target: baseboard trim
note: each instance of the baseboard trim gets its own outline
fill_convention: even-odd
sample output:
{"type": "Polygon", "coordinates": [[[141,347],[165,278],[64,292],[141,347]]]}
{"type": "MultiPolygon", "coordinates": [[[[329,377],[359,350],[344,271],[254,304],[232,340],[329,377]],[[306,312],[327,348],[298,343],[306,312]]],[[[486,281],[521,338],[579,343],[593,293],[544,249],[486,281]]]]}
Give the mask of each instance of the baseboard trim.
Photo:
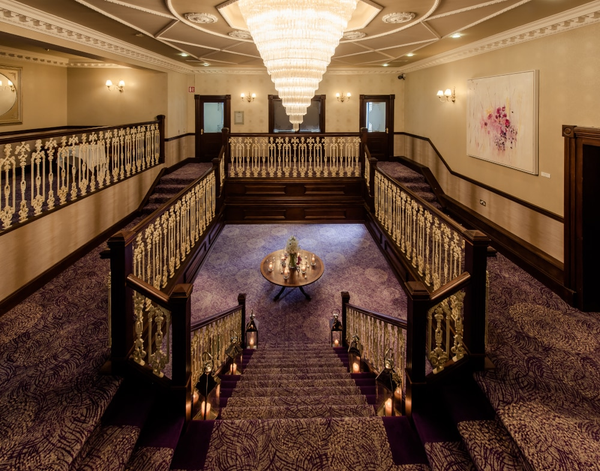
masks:
{"type": "Polygon", "coordinates": [[[33,293],[57,276],[83,256],[87,254],[107,239],[122,227],[128,224],[138,216],[136,211],[135,211],[101,233],[57,263],[24,285],[0,302],[0,316],[2,316],[17,305],[22,302],[33,293]]]}

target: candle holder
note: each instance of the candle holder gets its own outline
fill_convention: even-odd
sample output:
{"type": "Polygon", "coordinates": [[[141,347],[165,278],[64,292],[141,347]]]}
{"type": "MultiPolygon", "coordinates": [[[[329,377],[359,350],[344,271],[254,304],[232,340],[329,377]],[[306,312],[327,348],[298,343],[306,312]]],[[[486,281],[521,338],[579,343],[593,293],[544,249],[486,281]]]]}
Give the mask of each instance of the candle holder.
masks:
{"type": "Polygon", "coordinates": [[[333,320],[331,329],[330,336],[332,347],[342,347],[342,325],[338,318],[340,313],[339,309],[334,309],[332,312],[333,320]]]}
{"type": "Polygon", "coordinates": [[[283,271],[283,276],[284,280],[286,280],[288,279],[290,275],[290,271],[288,267],[285,267],[283,271]]]}
{"type": "Polygon", "coordinates": [[[314,252],[311,257],[311,266],[314,267],[316,266],[316,258],[314,252]]]}
{"type": "Polygon", "coordinates": [[[254,322],[255,316],[251,310],[250,320],[246,326],[246,348],[251,349],[257,349],[258,339],[258,330],[255,321],[254,322]]]}
{"type": "Polygon", "coordinates": [[[402,415],[402,378],[394,371],[394,362],[392,358],[392,352],[389,347],[384,354],[384,368],[381,373],[377,376],[376,381],[377,389],[376,393],[377,415],[384,416],[402,415]]]}
{"type": "Polygon", "coordinates": [[[271,261],[269,261],[267,268],[267,269],[270,274],[273,270],[273,262],[271,261]]]}

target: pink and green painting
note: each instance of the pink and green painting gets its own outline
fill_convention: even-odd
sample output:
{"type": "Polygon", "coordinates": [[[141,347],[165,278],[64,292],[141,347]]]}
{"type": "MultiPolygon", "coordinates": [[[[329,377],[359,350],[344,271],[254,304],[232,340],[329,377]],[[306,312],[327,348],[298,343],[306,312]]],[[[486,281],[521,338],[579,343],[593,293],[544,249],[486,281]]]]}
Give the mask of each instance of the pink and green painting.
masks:
{"type": "Polygon", "coordinates": [[[528,173],[538,174],[537,157],[537,71],[523,72],[468,80],[467,129],[467,155],[528,173]]]}

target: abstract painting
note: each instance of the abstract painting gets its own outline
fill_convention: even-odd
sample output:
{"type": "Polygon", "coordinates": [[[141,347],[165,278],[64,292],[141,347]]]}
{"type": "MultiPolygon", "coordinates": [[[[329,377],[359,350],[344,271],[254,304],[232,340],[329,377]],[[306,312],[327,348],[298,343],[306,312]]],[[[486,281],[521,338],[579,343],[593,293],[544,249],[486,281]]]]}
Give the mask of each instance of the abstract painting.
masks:
{"type": "Polygon", "coordinates": [[[467,155],[536,175],[538,174],[538,129],[537,70],[468,80],[467,127],[467,155]]]}

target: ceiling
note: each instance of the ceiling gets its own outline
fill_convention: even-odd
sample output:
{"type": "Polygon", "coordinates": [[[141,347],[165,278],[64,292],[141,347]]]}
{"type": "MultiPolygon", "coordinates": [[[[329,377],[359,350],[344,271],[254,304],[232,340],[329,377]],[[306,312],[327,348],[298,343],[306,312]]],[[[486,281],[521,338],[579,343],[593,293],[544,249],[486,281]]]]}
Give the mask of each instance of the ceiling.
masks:
{"type": "MultiPolygon", "coordinates": [[[[29,17],[41,16],[66,20],[92,36],[96,34],[144,52],[151,57],[159,57],[163,64],[175,64],[192,72],[215,68],[264,68],[256,47],[244,28],[235,0],[220,1],[204,0],[26,0],[14,1],[0,0],[0,6],[26,7],[29,17]]],[[[391,67],[398,70],[417,62],[459,49],[482,40],[585,4],[596,3],[584,0],[359,0],[359,5],[328,69],[369,69],[383,67],[391,67]],[[458,32],[460,37],[452,38],[458,32]]],[[[60,47],[50,41],[28,39],[14,34],[0,33],[0,46],[60,56],[73,64],[84,59],[100,62],[107,60],[100,47],[97,54],[81,53],[75,41],[72,49],[62,42],[60,47]]],[[[110,63],[116,62],[112,53],[110,63]]]]}

